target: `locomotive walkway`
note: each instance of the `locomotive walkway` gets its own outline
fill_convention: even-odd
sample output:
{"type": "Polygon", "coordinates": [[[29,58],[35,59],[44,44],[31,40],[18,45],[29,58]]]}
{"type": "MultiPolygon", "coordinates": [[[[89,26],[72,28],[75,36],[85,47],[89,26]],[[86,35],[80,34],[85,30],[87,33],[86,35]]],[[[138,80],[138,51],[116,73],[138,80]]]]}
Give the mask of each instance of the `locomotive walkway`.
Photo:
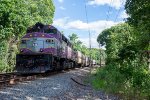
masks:
{"type": "Polygon", "coordinates": [[[0,89],[0,100],[78,100],[76,99],[83,100],[87,99],[90,100],[108,100],[106,99],[113,100],[117,100],[118,98],[114,96],[110,95],[106,95],[104,92],[100,91],[96,91],[89,86],[83,84],[85,83],[80,80],[83,80],[83,78],[88,78],[85,76],[87,76],[90,70],[90,68],[86,67],[84,68],[76,69],[74,70],[66,71],[46,77],[37,79],[33,81],[30,81],[22,82],[16,85],[14,85],[11,87],[7,87],[0,89]]]}

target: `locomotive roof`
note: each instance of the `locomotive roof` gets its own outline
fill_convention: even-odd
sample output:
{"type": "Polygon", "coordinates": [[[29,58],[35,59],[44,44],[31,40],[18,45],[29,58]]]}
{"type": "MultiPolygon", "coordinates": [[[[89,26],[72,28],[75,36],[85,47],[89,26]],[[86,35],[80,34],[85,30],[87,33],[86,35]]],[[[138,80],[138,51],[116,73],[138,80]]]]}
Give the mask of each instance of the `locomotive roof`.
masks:
{"type": "Polygon", "coordinates": [[[27,28],[27,33],[29,33],[33,31],[34,30],[43,30],[47,28],[55,29],[60,33],[58,29],[52,25],[44,25],[43,23],[37,22],[36,24],[32,26],[27,28]]]}

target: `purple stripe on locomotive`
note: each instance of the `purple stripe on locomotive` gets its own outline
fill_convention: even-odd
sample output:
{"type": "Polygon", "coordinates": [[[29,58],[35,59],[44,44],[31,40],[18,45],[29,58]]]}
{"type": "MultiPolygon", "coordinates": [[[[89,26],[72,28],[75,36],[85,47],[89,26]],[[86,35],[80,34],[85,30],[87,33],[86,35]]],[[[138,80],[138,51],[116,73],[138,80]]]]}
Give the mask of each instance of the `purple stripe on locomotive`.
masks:
{"type": "Polygon", "coordinates": [[[32,33],[28,33],[22,38],[30,38],[35,37],[40,38],[38,37],[45,38],[53,38],[53,37],[57,38],[57,36],[53,34],[49,34],[40,32],[34,32],[32,33]]]}
{"type": "MultiPolygon", "coordinates": [[[[52,54],[56,56],[57,54],[56,48],[44,48],[42,49],[43,51],[42,53],[46,53],[46,54],[52,54]]],[[[22,53],[24,53],[24,54],[34,54],[38,52],[34,52],[31,50],[26,48],[23,48],[21,49],[22,53]]],[[[41,52],[40,53],[41,53],[41,52]]]]}

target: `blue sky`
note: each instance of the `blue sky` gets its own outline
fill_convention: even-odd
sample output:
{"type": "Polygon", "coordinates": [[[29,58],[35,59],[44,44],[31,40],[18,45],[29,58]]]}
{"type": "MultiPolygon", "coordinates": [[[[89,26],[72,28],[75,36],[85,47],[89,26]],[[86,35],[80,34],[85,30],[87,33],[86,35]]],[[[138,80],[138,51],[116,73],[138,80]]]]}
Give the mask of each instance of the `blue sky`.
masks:
{"type": "Polygon", "coordinates": [[[82,43],[88,47],[89,47],[89,36],[88,29],[90,29],[91,35],[91,46],[94,48],[98,48],[98,44],[96,41],[97,37],[101,31],[105,29],[115,25],[119,23],[123,22],[124,19],[127,18],[127,14],[125,12],[124,8],[124,4],[125,0],[53,0],[55,7],[55,12],[53,25],[56,27],[61,31],[63,31],[65,36],[67,37],[73,33],[76,33],[81,41],[84,42],[82,43]],[[86,20],[85,5],[86,4],[88,19],[89,23],[87,24],[86,20]]]}

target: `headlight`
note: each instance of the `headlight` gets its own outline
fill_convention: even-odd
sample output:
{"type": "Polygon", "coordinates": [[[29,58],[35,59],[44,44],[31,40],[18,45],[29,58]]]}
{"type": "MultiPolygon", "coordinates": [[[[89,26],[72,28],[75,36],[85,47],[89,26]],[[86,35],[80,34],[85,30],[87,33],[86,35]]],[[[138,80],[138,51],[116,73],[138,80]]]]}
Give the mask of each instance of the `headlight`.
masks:
{"type": "Polygon", "coordinates": [[[37,43],[33,43],[33,46],[37,46],[38,44],[37,43]]]}

